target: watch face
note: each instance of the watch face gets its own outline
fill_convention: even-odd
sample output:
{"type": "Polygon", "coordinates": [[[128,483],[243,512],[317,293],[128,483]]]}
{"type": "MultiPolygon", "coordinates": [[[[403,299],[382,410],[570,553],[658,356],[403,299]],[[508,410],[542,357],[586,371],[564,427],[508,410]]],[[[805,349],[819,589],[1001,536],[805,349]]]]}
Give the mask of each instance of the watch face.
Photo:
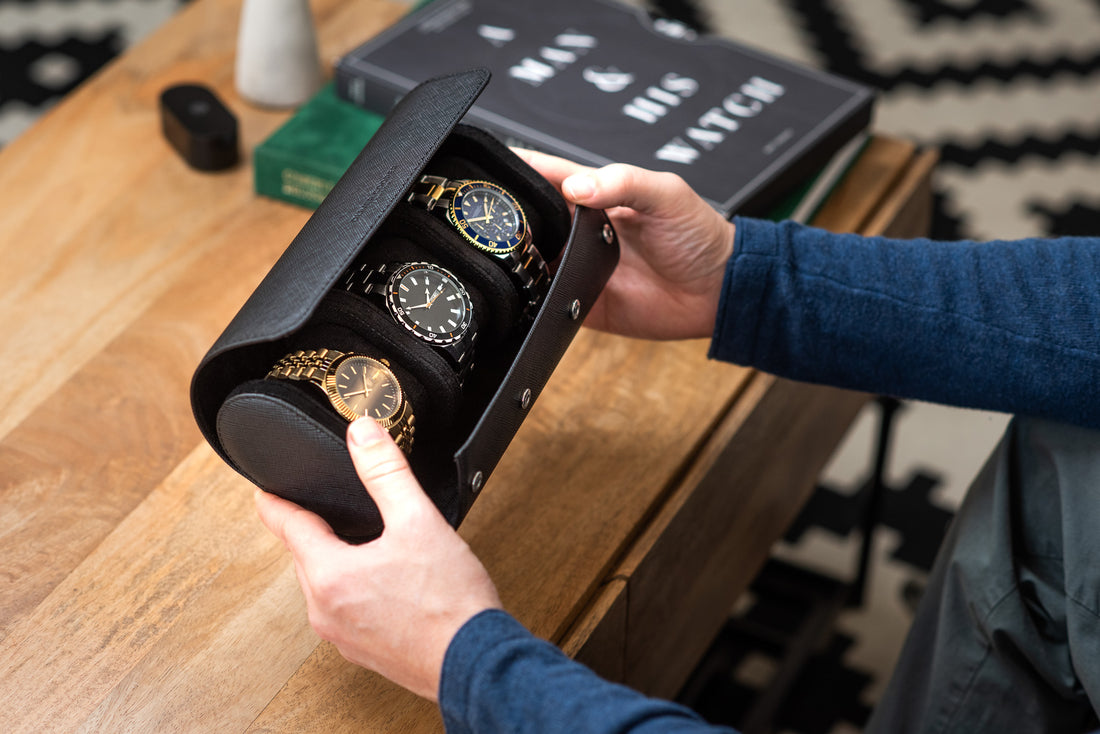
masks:
{"type": "Polygon", "coordinates": [[[479,248],[492,253],[508,253],[520,245],[527,233],[527,223],[524,213],[516,200],[502,187],[487,181],[467,181],[457,189],[448,211],[449,219],[466,239],[479,248]]]}
{"type": "Polygon", "coordinates": [[[387,425],[397,415],[403,401],[402,390],[393,372],[378,360],[359,355],[349,355],[336,362],[326,375],[324,387],[337,411],[350,421],[367,415],[387,425]]]}
{"type": "Polygon", "coordinates": [[[387,291],[387,301],[397,321],[419,338],[434,344],[447,344],[456,341],[462,337],[471,323],[472,305],[466,290],[450,272],[438,266],[428,263],[410,263],[401,267],[391,275],[387,291]]]}

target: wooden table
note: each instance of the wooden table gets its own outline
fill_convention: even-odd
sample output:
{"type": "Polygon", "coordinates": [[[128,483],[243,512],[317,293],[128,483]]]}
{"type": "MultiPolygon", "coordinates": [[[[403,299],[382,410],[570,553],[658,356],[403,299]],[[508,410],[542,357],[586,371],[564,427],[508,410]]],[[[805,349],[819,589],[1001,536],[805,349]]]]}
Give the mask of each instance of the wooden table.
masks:
{"type": "MultiPolygon", "coordinates": [[[[158,32],[105,69],[0,153],[0,407],[0,731],[253,731],[382,732],[439,730],[435,707],[348,663],[310,630],[288,556],[254,516],[251,486],[220,461],[202,440],[191,417],[187,384],[199,359],[307,218],[309,212],[253,195],[249,165],[218,175],[190,171],[159,134],[157,94],[169,84],[196,79],[215,88],[240,118],[243,150],[249,150],[284,121],[287,114],[248,107],[233,92],[232,71],[239,0],[196,0],[158,32]]],[[[865,397],[791,382],[705,359],[706,343],[646,343],[582,330],[460,530],[496,580],[506,606],[524,623],[604,673],[656,694],[673,695],[809,491],[813,480],[865,397]]],[[[832,229],[909,234],[921,231],[928,216],[930,156],[901,141],[877,138],[816,220],[832,229]]],[[[331,59],[397,19],[405,7],[380,0],[316,0],[315,12],[325,56],[331,59]]]]}

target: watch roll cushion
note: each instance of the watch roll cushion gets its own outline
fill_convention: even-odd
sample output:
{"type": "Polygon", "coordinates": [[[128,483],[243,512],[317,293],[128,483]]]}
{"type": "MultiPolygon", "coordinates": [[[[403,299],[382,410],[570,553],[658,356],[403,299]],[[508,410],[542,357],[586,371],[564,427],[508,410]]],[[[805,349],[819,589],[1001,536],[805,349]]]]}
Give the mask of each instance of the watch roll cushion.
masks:
{"type": "Polygon", "coordinates": [[[342,537],[351,542],[365,542],[377,537],[383,526],[377,507],[364,490],[350,459],[341,430],[346,429],[347,423],[335,427],[324,413],[332,411],[307,399],[288,381],[257,381],[246,382],[231,393],[218,412],[217,427],[219,439],[225,450],[254,483],[319,515],[342,537]]]}

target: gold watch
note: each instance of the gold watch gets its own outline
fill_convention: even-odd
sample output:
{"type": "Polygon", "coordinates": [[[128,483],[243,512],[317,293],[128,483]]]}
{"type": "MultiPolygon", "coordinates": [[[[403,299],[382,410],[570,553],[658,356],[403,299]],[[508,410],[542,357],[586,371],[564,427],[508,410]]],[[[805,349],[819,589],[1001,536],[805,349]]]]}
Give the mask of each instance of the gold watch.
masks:
{"type": "Polygon", "coordinates": [[[408,454],[411,450],[415,428],[413,411],[396,376],[385,361],[358,354],[326,349],[313,350],[298,350],[278,360],[267,375],[267,379],[285,379],[307,381],[323,390],[335,410],[349,422],[368,415],[387,429],[398,446],[408,454]]]}

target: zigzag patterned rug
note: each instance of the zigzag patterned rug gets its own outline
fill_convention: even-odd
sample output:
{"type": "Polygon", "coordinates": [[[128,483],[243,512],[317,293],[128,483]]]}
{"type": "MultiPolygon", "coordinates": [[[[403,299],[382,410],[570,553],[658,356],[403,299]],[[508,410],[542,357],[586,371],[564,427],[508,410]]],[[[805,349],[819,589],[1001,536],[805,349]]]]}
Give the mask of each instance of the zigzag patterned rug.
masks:
{"type": "Polygon", "coordinates": [[[667,0],[655,3],[657,11],[677,16],[697,27],[767,49],[881,89],[875,129],[939,148],[941,156],[938,180],[939,203],[934,235],[940,238],[1000,238],[1100,232],[1100,3],[1095,0],[748,0],[667,0]]]}
{"type": "MultiPolygon", "coordinates": [[[[984,239],[1100,232],[1100,0],[631,0],[655,13],[674,17],[701,31],[729,37],[863,82],[881,90],[874,129],[940,149],[941,161],[936,180],[935,237],[984,239]]],[[[867,410],[826,472],[820,489],[713,646],[681,698],[715,721],[788,734],[852,734],[862,727],[888,674],[908,622],[908,610],[956,503],[1004,424],[1004,417],[912,404],[901,410],[867,593],[862,607],[842,613],[833,633],[790,683],[785,698],[768,701],[786,637],[805,619],[813,601],[827,600],[852,573],[858,512],[854,496],[867,477],[876,411],[867,410]],[[770,704],[774,719],[758,717],[761,702],[770,704]]],[[[42,113],[119,52],[165,20],[185,0],[0,0],[0,146],[14,138],[42,113]]]]}

